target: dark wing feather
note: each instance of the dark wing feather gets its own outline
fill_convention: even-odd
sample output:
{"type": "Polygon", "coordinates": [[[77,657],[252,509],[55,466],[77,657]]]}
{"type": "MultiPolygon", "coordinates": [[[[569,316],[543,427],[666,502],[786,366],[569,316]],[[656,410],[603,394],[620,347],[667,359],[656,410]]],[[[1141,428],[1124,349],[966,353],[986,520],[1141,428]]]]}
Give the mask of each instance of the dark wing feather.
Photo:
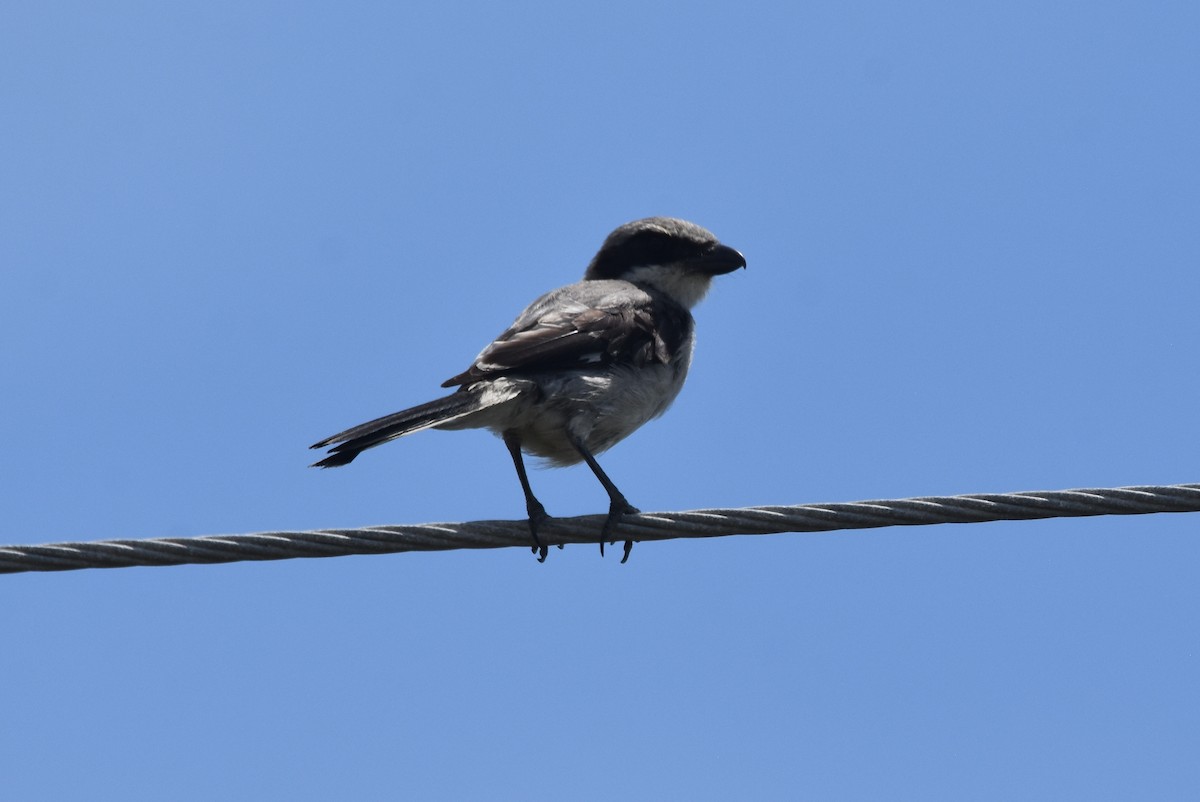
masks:
{"type": "Polygon", "coordinates": [[[666,363],[678,342],[668,343],[659,329],[665,321],[670,340],[678,339],[670,333],[689,325],[691,320],[677,322],[657,300],[645,294],[640,303],[630,304],[627,296],[620,305],[607,305],[602,296],[586,303],[577,298],[559,298],[557,303],[537,303],[481,353],[470,368],[443,383],[445,387],[465,384],[518,372],[531,373],[608,364],[617,358],[638,366],[653,361],[666,363]]]}

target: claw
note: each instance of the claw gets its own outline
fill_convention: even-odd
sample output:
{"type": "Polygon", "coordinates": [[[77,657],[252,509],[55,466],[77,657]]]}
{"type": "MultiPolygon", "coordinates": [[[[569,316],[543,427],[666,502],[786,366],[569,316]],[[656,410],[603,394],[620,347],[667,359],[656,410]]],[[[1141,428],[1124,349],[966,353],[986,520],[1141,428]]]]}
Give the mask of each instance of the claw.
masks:
{"type": "MultiPolygon", "coordinates": [[[[605,542],[611,544],[616,542],[612,535],[613,530],[617,527],[623,515],[632,514],[638,514],[641,510],[631,505],[622,495],[611,500],[609,512],[603,525],[599,544],[601,556],[604,556],[605,542]]],[[[629,551],[632,547],[632,541],[626,541],[625,554],[621,561],[623,564],[628,558],[629,551]]]]}
{"type": "Polygon", "coordinates": [[[548,550],[539,537],[538,528],[542,523],[550,518],[543,506],[534,495],[529,483],[521,452],[520,439],[516,432],[506,431],[502,436],[512,459],[525,497],[527,510],[529,528],[534,544],[531,550],[538,555],[538,562],[543,563],[547,558],[548,550]]]}
{"type": "Polygon", "coordinates": [[[541,504],[535,500],[527,506],[528,521],[530,532],[534,542],[531,551],[537,554],[539,563],[544,563],[548,555],[548,548],[541,540],[538,533],[539,526],[550,518],[541,504]]]}
{"type": "MultiPolygon", "coordinates": [[[[581,437],[568,430],[567,435],[574,447],[583,458],[607,492],[610,499],[610,508],[602,528],[600,539],[600,554],[604,556],[605,542],[616,542],[610,535],[624,514],[637,514],[641,511],[632,506],[604,472],[581,437]]],[[[627,560],[633,542],[626,539],[622,564],[627,560]]]]}

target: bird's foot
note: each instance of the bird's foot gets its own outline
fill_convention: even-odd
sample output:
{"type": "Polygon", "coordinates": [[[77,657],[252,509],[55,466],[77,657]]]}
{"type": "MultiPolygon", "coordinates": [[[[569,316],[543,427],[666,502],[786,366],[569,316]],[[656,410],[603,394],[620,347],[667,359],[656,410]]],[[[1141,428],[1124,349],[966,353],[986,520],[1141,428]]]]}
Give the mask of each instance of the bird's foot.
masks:
{"type": "MultiPolygon", "coordinates": [[[[619,523],[622,516],[628,514],[638,514],[641,510],[631,505],[622,495],[611,500],[609,511],[603,526],[599,545],[601,556],[604,556],[605,543],[615,543],[615,540],[611,537],[611,533],[619,523]]],[[[624,549],[624,555],[620,563],[625,563],[628,558],[633,542],[626,539],[624,549]]]]}
{"type": "Polygon", "coordinates": [[[538,562],[543,563],[548,555],[548,548],[541,540],[538,533],[540,526],[551,518],[539,502],[535,501],[527,505],[528,522],[530,531],[534,544],[531,549],[538,557],[538,562]]]}
{"type": "Polygon", "coordinates": [[[634,542],[633,540],[626,540],[624,543],[624,551],[623,556],[620,562],[621,564],[625,564],[627,561],[631,552],[634,542]]]}

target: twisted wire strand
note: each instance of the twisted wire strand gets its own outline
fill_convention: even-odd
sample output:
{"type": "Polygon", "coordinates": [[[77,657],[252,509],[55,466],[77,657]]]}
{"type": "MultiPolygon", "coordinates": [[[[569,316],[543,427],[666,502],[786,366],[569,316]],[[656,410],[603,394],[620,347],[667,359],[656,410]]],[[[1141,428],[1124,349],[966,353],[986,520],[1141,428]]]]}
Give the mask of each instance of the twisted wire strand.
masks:
{"type": "MultiPolygon", "coordinates": [[[[1200,511],[1200,483],[948,496],[819,504],[645,513],[622,518],[618,536],[639,541],[838,530],[951,523],[1200,511]]],[[[371,526],[362,528],[264,532],[238,535],[72,542],[0,547],[0,573],[213,563],[473,548],[530,547],[530,534],[525,520],[371,526]]],[[[550,545],[597,542],[605,515],[550,519],[539,531],[542,541],[550,545]]]]}

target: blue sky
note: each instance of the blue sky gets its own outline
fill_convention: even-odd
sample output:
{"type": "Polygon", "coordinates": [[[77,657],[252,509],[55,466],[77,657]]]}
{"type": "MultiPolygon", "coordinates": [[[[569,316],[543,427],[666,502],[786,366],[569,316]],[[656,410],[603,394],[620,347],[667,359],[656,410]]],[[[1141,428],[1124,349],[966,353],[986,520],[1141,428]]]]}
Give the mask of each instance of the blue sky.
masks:
{"type": "MultiPolygon", "coordinates": [[[[672,411],[602,457],[602,464],[635,505],[651,510],[1199,481],[1195,344],[1200,341],[1200,13],[1194,3],[333,4],[9,3],[0,14],[0,366],[3,376],[2,544],[523,517],[522,498],[503,446],[486,432],[426,433],[366,454],[345,470],[310,471],[307,444],[357,422],[429,399],[537,294],[577,278],[607,231],[626,220],[661,213],[693,219],[745,253],[749,270],[722,278],[696,314],[699,341],[690,381],[672,411]]],[[[539,566],[524,549],[0,577],[1,773],[11,798],[833,799],[1194,798],[1200,793],[1200,517],[1164,515],[641,544],[625,567],[591,547],[568,547],[539,566]]],[[[531,475],[551,514],[601,513],[607,500],[585,467],[531,475]]]]}

